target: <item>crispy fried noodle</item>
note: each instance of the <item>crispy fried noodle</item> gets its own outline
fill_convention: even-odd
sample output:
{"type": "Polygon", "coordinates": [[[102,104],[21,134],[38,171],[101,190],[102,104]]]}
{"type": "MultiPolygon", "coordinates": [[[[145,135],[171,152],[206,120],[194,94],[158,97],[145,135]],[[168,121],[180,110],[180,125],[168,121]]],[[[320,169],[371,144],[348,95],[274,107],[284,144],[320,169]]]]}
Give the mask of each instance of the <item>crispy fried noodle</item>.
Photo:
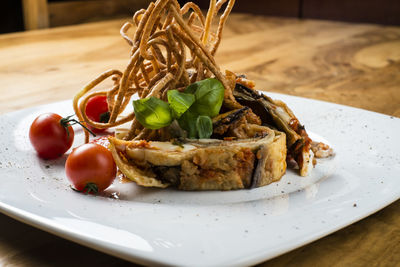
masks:
{"type": "MultiPolygon", "coordinates": [[[[181,7],[176,0],[159,0],[150,4],[147,9],[142,9],[136,12],[131,21],[125,23],[119,32],[131,48],[129,62],[123,71],[114,69],[106,71],[90,82],[74,97],[73,106],[78,119],[95,128],[110,128],[130,122],[130,130],[117,144],[131,146],[137,140],[160,142],[169,141],[171,137],[165,128],[154,130],[143,127],[135,117],[135,112],[122,116],[123,112],[131,102],[131,98],[135,95],[142,99],[152,96],[167,101],[167,91],[175,89],[182,91],[191,84],[209,78],[217,78],[225,88],[223,105],[220,114],[212,119],[214,130],[213,137],[217,136],[221,140],[229,140],[227,147],[233,148],[232,156],[238,165],[243,166],[250,163],[238,159],[241,153],[247,153],[242,143],[234,144],[229,142],[262,138],[269,135],[269,142],[275,142],[280,136],[287,148],[279,157],[287,157],[297,162],[300,174],[305,177],[313,163],[313,153],[311,149],[311,140],[293,113],[283,102],[274,100],[254,90],[254,83],[229,71],[221,72],[214,57],[220,44],[224,26],[235,2],[234,0],[211,0],[206,17],[197,5],[190,2],[181,7]],[[110,113],[109,122],[104,123],[93,121],[84,112],[89,99],[97,95],[107,96],[110,113]],[[109,78],[115,83],[109,90],[101,91],[95,90],[96,86],[109,78]]],[[[255,158],[248,167],[248,174],[240,174],[241,185],[211,187],[206,182],[200,186],[182,186],[184,179],[182,171],[188,164],[196,164],[195,169],[200,167],[192,157],[189,163],[187,157],[175,164],[181,172],[178,184],[183,189],[233,189],[247,187],[258,182],[248,177],[254,175],[253,168],[261,158],[257,149],[252,149],[255,158]]],[[[172,183],[159,178],[154,183],[161,187],[172,183]]],[[[286,163],[281,163],[278,177],[282,176],[286,168],[286,163]]],[[[151,178],[157,177],[156,171],[145,174],[151,178]]],[[[254,186],[259,186],[277,180],[275,176],[268,181],[254,186]]],[[[203,144],[190,144],[199,149],[205,149],[203,144]]],[[[89,134],[85,130],[85,142],[89,141],[89,134]]],[[[313,147],[328,150],[322,145],[313,147]]],[[[325,155],[328,153],[319,152],[318,155],[325,155]]]]}
{"type": "MultiPolygon", "coordinates": [[[[148,8],[137,11],[133,17],[133,21],[124,23],[120,31],[122,36],[132,48],[130,60],[126,69],[122,72],[118,70],[110,70],[103,73],[83,88],[74,98],[73,104],[75,112],[79,119],[96,128],[110,128],[132,120],[132,127],[126,139],[144,139],[149,135],[156,134],[147,131],[136,121],[134,112],[122,118],[118,118],[130,101],[131,97],[136,93],[142,98],[154,96],[165,100],[167,90],[186,87],[192,83],[213,76],[220,80],[224,86],[227,98],[235,102],[232,92],[232,86],[216,64],[213,56],[216,52],[221,41],[222,31],[227,18],[234,4],[234,0],[211,1],[209,11],[205,19],[200,8],[190,1],[181,8],[176,0],[160,0],[155,3],[151,3],[148,8]],[[109,106],[111,113],[108,123],[100,123],[89,119],[84,111],[88,100],[95,95],[107,95],[109,106]],[[115,84],[111,90],[87,94],[97,85],[112,76],[115,84]],[[219,20],[217,32],[211,33],[211,24],[216,14],[226,3],[226,7],[219,20]],[[132,38],[128,34],[129,29],[136,26],[136,30],[132,38]],[[188,20],[184,19],[185,15],[189,15],[188,20]]],[[[86,131],[86,142],[90,136],[86,131]]]]}

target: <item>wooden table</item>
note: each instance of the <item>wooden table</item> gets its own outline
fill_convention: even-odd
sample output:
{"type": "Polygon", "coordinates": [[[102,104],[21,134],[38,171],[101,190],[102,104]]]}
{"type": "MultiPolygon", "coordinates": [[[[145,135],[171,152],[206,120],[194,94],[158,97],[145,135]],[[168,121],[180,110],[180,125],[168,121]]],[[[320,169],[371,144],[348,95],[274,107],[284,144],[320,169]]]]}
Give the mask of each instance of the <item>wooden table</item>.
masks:
{"type": "MultiPolygon", "coordinates": [[[[400,117],[400,27],[385,27],[376,25],[343,23],[323,21],[276,18],[234,14],[229,18],[217,59],[221,68],[247,74],[249,78],[255,80],[259,89],[317,99],[353,106],[400,117]]],[[[118,34],[123,20],[117,20],[83,25],[4,35],[0,37],[0,112],[3,113],[32,106],[71,98],[82,86],[101,72],[111,68],[124,69],[128,61],[129,48],[118,34]]],[[[400,263],[400,200],[361,221],[322,239],[266,262],[260,266],[277,266],[286,265],[307,266],[342,265],[361,266],[371,265],[392,266],[400,263]]],[[[129,263],[56,237],[16,221],[0,214],[0,265],[21,266],[70,266],[78,262],[83,265],[124,266],[129,263]]]]}

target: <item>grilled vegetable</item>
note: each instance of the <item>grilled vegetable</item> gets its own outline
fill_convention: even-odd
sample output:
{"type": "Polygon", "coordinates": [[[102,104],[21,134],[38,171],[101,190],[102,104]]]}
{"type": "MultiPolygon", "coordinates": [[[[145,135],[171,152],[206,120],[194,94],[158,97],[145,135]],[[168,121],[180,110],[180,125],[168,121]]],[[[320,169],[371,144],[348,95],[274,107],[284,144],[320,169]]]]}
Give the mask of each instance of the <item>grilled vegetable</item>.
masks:
{"type": "Polygon", "coordinates": [[[313,157],[313,152],[310,150],[311,146],[311,141],[304,127],[295,116],[292,111],[288,108],[286,104],[281,101],[273,100],[269,97],[245,86],[241,84],[237,83],[233,94],[238,102],[243,105],[251,108],[253,112],[261,118],[263,125],[270,125],[281,131],[285,132],[286,134],[288,153],[298,164],[301,176],[306,176],[311,169],[313,157]]]}
{"type": "Polygon", "coordinates": [[[245,117],[247,111],[251,110],[250,109],[249,107],[242,107],[244,108],[234,110],[221,114],[216,117],[213,118],[213,127],[214,133],[221,136],[227,132],[232,126],[235,123],[239,121],[243,118],[245,117]]]}

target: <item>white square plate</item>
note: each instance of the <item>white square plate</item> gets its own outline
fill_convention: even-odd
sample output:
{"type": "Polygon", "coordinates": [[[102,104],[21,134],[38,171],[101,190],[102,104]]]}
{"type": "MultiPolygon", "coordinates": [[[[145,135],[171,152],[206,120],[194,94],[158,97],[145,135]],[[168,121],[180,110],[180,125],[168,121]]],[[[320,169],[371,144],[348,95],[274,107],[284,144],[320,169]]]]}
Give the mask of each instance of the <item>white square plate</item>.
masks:
{"type": "MultiPolygon", "coordinates": [[[[28,131],[31,123],[36,116],[45,112],[54,112],[65,116],[73,113],[70,101],[61,102],[2,115],[0,121],[0,211],[19,220],[59,236],[127,260],[144,264],[221,266],[226,265],[235,266],[256,264],[318,239],[367,216],[386,206],[400,197],[400,143],[398,139],[400,128],[400,119],[349,107],[296,97],[270,93],[272,98],[284,100],[310,132],[312,138],[332,145],[336,154],[334,158],[320,161],[309,177],[303,178],[290,169],[280,182],[256,189],[224,192],[182,192],[170,189],[165,190],[141,188],[132,183],[120,183],[117,179],[107,193],[119,193],[119,199],[97,196],[90,196],[74,192],[65,177],[64,164],[66,157],[53,161],[41,161],[35,154],[29,142],[28,131]]],[[[76,129],[74,147],[83,143],[82,132],[76,129]]]]}

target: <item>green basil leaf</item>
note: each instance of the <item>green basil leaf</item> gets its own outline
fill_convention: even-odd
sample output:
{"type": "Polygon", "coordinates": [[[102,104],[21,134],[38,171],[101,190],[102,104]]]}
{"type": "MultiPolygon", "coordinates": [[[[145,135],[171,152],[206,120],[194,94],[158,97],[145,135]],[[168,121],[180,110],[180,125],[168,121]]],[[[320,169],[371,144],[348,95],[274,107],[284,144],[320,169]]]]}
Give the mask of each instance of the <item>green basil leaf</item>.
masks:
{"type": "Polygon", "coordinates": [[[167,92],[168,100],[169,104],[173,111],[175,117],[178,118],[189,109],[191,105],[195,102],[195,98],[194,94],[182,93],[177,90],[170,90],[167,92]]]}
{"type": "Polygon", "coordinates": [[[214,78],[210,78],[192,84],[185,89],[185,93],[194,94],[196,100],[191,107],[191,110],[199,115],[203,115],[208,116],[212,118],[218,115],[224,98],[224,88],[221,82],[214,78]]]}
{"type": "Polygon", "coordinates": [[[203,116],[203,115],[198,117],[196,123],[198,135],[200,139],[206,139],[210,138],[213,132],[213,127],[211,118],[208,116],[203,116]]]}
{"type": "Polygon", "coordinates": [[[145,128],[152,129],[159,129],[163,127],[168,126],[172,121],[172,116],[170,107],[167,103],[155,97],[146,98],[133,101],[135,115],[138,120],[145,128]]]}
{"type": "Polygon", "coordinates": [[[189,138],[193,139],[197,139],[198,138],[196,121],[198,116],[198,115],[192,112],[190,108],[189,110],[184,113],[178,120],[179,125],[182,129],[186,130],[188,137],[189,138]]]}

